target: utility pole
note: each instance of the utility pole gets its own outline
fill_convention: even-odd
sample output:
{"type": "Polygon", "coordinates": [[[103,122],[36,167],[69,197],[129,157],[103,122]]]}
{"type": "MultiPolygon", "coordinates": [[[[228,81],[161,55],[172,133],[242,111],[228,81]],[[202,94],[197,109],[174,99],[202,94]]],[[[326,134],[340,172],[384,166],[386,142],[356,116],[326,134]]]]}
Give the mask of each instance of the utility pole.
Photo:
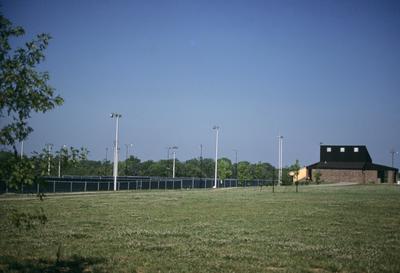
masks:
{"type": "Polygon", "coordinates": [[[176,151],[174,151],[178,149],[178,148],[177,146],[173,146],[168,148],[173,150],[173,178],[175,178],[175,165],[176,155],[176,151]]]}
{"type": "Polygon", "coordinates": [[[278,138],[278,185],[282,185],[282,168],[283,162],[282,158],[283,152],[283,136],[279,135],[278,138]]]}
{"type": "Polygon", "coordinates": [[[400,152],[396,151],[395,150],[393,147],[390,151],[391,157],[392,168],[394,168],[394,156],[400,154],[398,153],[400,152]]]}
{"type": "Polygon", "coordinates": [[[216,140],[215,161],[215,171],[214,180],[214,184],[213,188],[217,188],[217,184],[218,168],[218,143],[219,131],[220,127],[218,126],[214,126],[213,129],[216,130],[216,140]]]}
{"type": "Polygon", "coordinates": [[[47,175],[50,176],[51,170],[51,151],[53,146],[54,145],[49,143],[47,144],[46,145],[48,153],[48,166],[47,175]]]}
{"type": "Polygon", "coordinates": [[[118,167],[118,136],[119,118],[123,117],[122,116],[121,114],[115,113],[111,113],[110,117],[113,118],[115,118],[116,122],[115,138],[114,149],[114,166],[113,170],[114,182],[114,191],[118,190],[117,189],[117,185],[118,167]]]}
{"type": "Polygon", "coordinates": [[[202,178],[203,170],[203,146],[204,145],[200,144],[200,172],[201,172],[200,176],[202,176],[199,178],[202,178]]]}

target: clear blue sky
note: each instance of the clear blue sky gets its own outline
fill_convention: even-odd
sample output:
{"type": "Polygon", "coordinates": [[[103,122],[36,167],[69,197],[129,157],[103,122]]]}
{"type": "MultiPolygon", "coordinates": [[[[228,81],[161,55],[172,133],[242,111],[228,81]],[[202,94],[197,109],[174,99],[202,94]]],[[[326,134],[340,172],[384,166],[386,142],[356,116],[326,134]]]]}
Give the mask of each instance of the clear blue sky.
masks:
{"type": "MultiPolygon", "coordinates": [[[[375,163],[391,164],[390,148],[400,149],[400,117],[399,110],[400,88],[400,1],[330,1],[326,0],[306,1],[46,1],[1,1],[0,11],[16,24],[24,27],[27,31],[26,40],[41,32],[51,33],[53,38],[46,53],[47,59],[40,69],[49,71],[52,84],[65,101],[63,106],[51,112],[33,115],[30,123],[35,130],[26,142],[26,151],[40,150],[46,143],[53,143],[57,148],[63,144],[87,147],[90,151],[90,159],[105,159],[105,148],[109,147],[109,159],[113,143],[115,122],[108,115],[115,111],[123,115],[120,125],[121,158],[125,158],[124,143],[134,143],[133,154],[144,160],[166,158],[166,146],[178,145],[177,157],[183,161],[200,155],[199,145],[203,144],[205,157],[214,157],[215,134],[212,125],[220,125],[220,155],[234,159],[233,149],[239,149],[239,160],[264,161],[277,165],[278,143],[277,136],[279,132],[284,136],[284,165],[290,165],[298,158],[302,166],[319,161],[319,144],[366,144],[375,163]]],[[[399,168],[399,157],[395,165],[399,168]]]]}

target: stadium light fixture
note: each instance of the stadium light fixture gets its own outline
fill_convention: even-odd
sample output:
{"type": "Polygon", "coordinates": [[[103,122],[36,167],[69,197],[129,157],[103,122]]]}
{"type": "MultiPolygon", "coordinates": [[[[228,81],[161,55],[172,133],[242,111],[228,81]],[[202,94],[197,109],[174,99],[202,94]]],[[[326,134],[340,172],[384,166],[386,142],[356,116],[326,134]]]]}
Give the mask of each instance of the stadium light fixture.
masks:
{"type": "Polygon", "coordinates": [[[118,136],[119,120],[122,116],[123,115],[114,112],[110,114],[110,117],[115,119],[116,121],[115,141],[114,144],[114,166],[113,170],[114,182],[114,191],[118,190],[117,189],[117,184],[118,166],[118,136]]]}
{"type": "Polygon", "coordinates": [[[393,148],[390,150],[392,165],[391,165],[393,169],[394,167],[394,159],[395,155],[397,155],[400,153],[393,148]]]}
{"type": "Polygon", "coordinates": [[[220,127],[219,126],[215,126],[214,125],[213,130],[216,130],[216,143],[215,160],[215,171],[214,180],[214,184],[213,188],[217,188],[217,181],[218,165],[218,143],[219,131],[220,127]]]}

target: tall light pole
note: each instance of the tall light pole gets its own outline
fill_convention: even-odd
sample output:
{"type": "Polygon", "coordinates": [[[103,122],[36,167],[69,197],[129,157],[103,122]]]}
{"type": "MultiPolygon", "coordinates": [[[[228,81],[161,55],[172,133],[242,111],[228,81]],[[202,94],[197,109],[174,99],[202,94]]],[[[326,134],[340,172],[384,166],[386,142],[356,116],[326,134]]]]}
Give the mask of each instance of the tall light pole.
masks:
{"type": "Polygon", "coordinates": [[[119,118],[123,117],[121,116],[123,115],[116,113],[111,113],[110,117],[115,119],[116,121],[115,141],[114,146],[114,166],[113,170],[114,182],[114,191],[118,190],[117,189],[117,185],[118,167],[118,136],[119,118]]]}
{"type": "Polygon", "coordinates": [[[202,178],[203,170],[203,146],[204,145],[200,144],[200,175],[201,177],[199,178],[202,178]]]}
{"type": "Polygon", "coordinates": [[[60,150],[59,156],[58,173],[58,177],[61,177],[61,157],[64,150],[65,152],[66,147],[65,143],[60,150]]]}
{"type": "Polygon", "coordinates": [[[214,180],[214,184],[213,188],[217,188],[217,181],[218,165],[218,143],[219,131],[220,127],[219,126],[215,126],[214,125],[213,130],[216,130],[216,144],[215,161],[215,171],[214,180]]]}
{"type": "Polygon", "coordinates": [[[391,167],[392,166],[393,169],[394,167],[394,156],[400,154],[398,153],[400,152],[396,151],[395,150],[393,147],[390,151],[392,163],[391,167]]]}
{"type": "Polygon", "coordinates": [[[129,147],[133,147],[133,144],[125,144],[126,149],[126,153],[125,168],[125,175],[127,175],[127,165],[128,161],[129,147]]]}
{"type": "Polygon", "coordinates": [[[283,162],[282,158],[283,152],[283,136],[279,135],[278,138],[278,172],[278,185],[281,185],[282,183],[282,168],[283,162]]]}
{"type": "Polygon", "coordinates": [[[48,153],[48,168],[47,172],[48,176],[50,176],[51,170],[51,158],[50,158],[52,147],[53,149],[53,144],[47,143],[46,145],[48,153]]]}
{"type": "Polygon", "coordinates": [[[178,149],[178,147],[177,146],[173,146],[168,148],[170,149],[168,150],[173,150],[173,170],[172,168],[173,173],[172,174],[173,178],[175,178],[175,165],[176,155],[176,151],[174,151],[178,149]]]}

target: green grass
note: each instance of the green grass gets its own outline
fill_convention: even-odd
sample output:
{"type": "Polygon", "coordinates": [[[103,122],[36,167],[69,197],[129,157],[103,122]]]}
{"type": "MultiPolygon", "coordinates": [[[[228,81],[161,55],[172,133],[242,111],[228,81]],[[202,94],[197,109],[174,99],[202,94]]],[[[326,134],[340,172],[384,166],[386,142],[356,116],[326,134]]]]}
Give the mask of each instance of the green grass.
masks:
{"type": "Polygon", "coordinates": [[[49,196],[42,202],[33,198],[0,198],[0,272],[181,272],[400,272],[400,187],[387,185],[371,186],[302,186],[299,193],[294,192],[294,187],[279,188],[273,195],[271,188],[255,189],[160,191],[106,193],[91,195],[49,196]],[[45,226],[34,231],[19,231],[9,222],[11,210],[32,211],[42,206],[50,220],[45,226]],[[60,242],[62,246],[62,260],[56,264],[56,253],[60,242]]]}

